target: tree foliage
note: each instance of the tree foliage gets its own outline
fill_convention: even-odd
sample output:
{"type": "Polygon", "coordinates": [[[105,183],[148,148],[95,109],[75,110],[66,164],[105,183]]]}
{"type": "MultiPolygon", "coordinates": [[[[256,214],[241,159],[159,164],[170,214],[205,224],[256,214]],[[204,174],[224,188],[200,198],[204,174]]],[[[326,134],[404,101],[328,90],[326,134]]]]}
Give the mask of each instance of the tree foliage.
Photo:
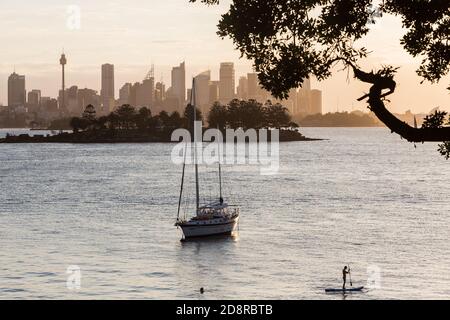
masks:
{"type": "MultiPolygon", "coordinates": [[[[446,122],[446,118],[448,114],[448,113],[444,111],[440,111],[436,110],[434,113],[425,117],[424,122],[422,126],[424,128],[442,128],[446,125],[450,125],[450,116],[446,122]]],[[[441,145],[440,143],[438,150],[447,160],[450,159],[450,141],[444,141],[441,145]]]]}
{"type": "MultiPolygon", "coordinates": [[[[444,0],[265,0],[234,0],[218,24],[218,35],[223,38],[230,37],[241,54],[252,61],[262,86],[278,98],[287,98],[290,89],[299,87],[308,77],[313,76],[320,81],[330,77],[335,66],[341,63],[353,70],[356,78],[372,85],[370,93],[360,99],[368,99],[371,110],[393,131],[412,142],[427,141],[450,141],[450,127],[414,129],[408,126],[390,113],[384,105],[384,98],[395,91],[396,85],[394,78],[396,68],[389,66],[382,67],[379,72],[366,73],[358,67],[358,62],[370,54],[366,48],[358,46],[358,40],[367,35],[372,24],[379,23],[378,18],[387,14],[400,17],[405,34],[400,40],[401,46],[414,57],[423,57],[417,72],[425,81],[437,82],[450,72],[450,0],[444,0]]],[[[190,2],[202,2],[210,5],[219,3],[219,0],[190,0],[190,2]]]]}
{"type": "MultiPolygon", "coordinates": [[[[106,116],[96,117],[95,114],[95,108],[91,106],[85,108],[90,111],[88,113],[84,112],[82,118],[75,117],[70,120],[70,124],[74,132],[90,130],[100,130],[123,131],[137,130],[144,132],[169,131],[178,128],[187,128],[188,119],[182,118],[178,112],[174,112],[169,114],[165,111],[161,111],[158,115],[152,116],[151,110],[146,107],[143,107],[138,109],[128,104],[126,104],[121,106],[115,111],[106,116]]],[[[199,119],[201,120],[201,114],[199,119]]]]}
{"type": "MultiPolygon", "coordinates": [[[[254,66],[259,75],[261,84],[279,98],[286,98],[290,89],[299,87],[308,76],[314,75],[319,81],[331,76],[331,68],[339,61],[348,61],[356,64],[359,59],[368,56],[367,50],[356,45],[356,41],[367,35],[371,24],[377,23],[377,18],[384,14],[391,14],[401,17],[406,34],[400,41],[405,50],[414,56],[424,56],[418,73],[428,81],[437,81],[449,72],[450,62],[450,45],[449,40],[450,20],[449,16],[450,4],[449,0],[386,0],[382,2],[371,0],[234,0],[231,5],[228,12],[223,15],[218,25],[218,35],[222,37],[230,37],[242,54],[254,62],[254,66]]],[[[208,4],[218,4],[219,0],[200,0],[208,4]]]]}
{"type": "Polygon", "coordinates": [[[270,128],[280,128],[295,127],[298,125],[291,123],[291,117],[287,109],[278,103],[274,104],[270,101],[268,101],[264,104],[260,103],[255,100],[241,100],[235,99],[226,105],[222,105],[216,102],[212,107],[208,115],[208,123],[211,128],[218,128],[222,130],[226,128],[230,128],[235,129],[242,128],[245,130],[252,128],[253,129],[270,128]]]}

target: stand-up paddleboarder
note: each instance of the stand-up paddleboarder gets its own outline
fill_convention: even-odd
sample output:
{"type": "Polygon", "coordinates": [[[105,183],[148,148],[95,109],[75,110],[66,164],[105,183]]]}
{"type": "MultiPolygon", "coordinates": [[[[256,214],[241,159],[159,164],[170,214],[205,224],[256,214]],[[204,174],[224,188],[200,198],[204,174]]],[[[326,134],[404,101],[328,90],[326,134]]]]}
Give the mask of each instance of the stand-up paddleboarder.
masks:
{"type": "Polygon", "coordinates": [[[343,273],[343,285],[342,289],[345,290],[347,275],[348,274],[350,274],[350,268],[346,268],[348,267],[346,265],[342,271],[343,273]]]}

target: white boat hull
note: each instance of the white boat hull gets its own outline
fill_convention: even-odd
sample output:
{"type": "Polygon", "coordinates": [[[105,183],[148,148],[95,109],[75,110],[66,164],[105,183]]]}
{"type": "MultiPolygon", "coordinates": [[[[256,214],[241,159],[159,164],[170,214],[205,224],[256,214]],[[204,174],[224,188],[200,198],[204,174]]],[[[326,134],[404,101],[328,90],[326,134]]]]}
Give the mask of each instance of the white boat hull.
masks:
{"type": "Polygon", "coordinates": [[[185,239],[192,238],[212,236],[221,235],[231,235],[237,231],[238,227],[239,216],[233,218],[226,221],[197,221],[194,223],[187,223],[179,225],[183,232],[185,239]]]}

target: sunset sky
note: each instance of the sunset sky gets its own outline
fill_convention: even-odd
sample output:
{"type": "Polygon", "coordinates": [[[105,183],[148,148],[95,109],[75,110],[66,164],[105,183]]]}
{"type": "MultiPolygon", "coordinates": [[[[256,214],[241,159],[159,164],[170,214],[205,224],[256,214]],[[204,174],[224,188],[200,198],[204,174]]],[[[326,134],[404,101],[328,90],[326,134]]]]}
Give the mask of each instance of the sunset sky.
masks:
{"type": "MultiPolygon", "coordinates": [[[[230,39],[222,40],[216,34],[216,26],[221,14],[227,10],[230,1],[224,1],[220,6],[210,7],[199,4],[191,4],[186,0],[71,0],[42,0],[38,1],[24,0],[0,0],[1,49],[0,54],[0,103],[7,104],[7,77],[15,69],[17,73],[26,75],[26,90],[41,89],[44,96],[56,96],[60,85],[60,74],[59,57],[63,47],[68,57],[66,84],[100,90],[100,66],[104,63],[115,64],[116,93],[123,83],[141,81],[149,70],[151,63],[155,64],[155,73],[157,80],[163,79],[170,87],[170,69],[182,61],[187,61],[187,78],[211,68],[213,80],[218,78],[219,63],[225,61],[235,62],[237,80],[242,75],[252,71],[251,62],[240,59],[230,39]],[[81,28],[73,30],[67,27],[69,5],[77,5],[81,10],[81,28]]],[[[450,111],[450,94],[445,88],[450,84],[450,76],[445,77],[438,85],[420,84],[421,79],[414,73],[420,59],[413,59],[398,45],[402,33],[400,20],[394,17],[384,17],[361,44],[374,52],[362,65],[368,69],[376,68],[383,64],[391,64],[402,67],[397,77],[398,90],[391,98],[390,110],[401,113],[409,109],[414,112],[427,112],[435,107],[450,111]]],[[[351,79],[347,80],[347,72],[336,72],[334,77],[321,83],[313,82],[313,86],[324,91],[324,111],[365,110],[366,104],[356,101],[369,87],[351,79]]]]}

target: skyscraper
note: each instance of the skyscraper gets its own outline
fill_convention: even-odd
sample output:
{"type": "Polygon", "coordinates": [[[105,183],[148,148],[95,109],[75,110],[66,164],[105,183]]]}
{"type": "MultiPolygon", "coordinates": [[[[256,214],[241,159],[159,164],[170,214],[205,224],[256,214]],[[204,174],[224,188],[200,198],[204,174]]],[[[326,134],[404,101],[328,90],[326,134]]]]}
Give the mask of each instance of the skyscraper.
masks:
{"type": "Polygon", "coordinates": [[[103,112],[104,115],[110,112],[114,109],[115,99],[114,73],[114,65],[110,64],[103,64],[102,67],[102,74],[101,93],[103,112]]]}
{"type": "Polygon", "coordinates": [[[297,113],[298,105],[298,93],[296,88],[292,88],[289,93],[289,97],[285,101],[286,106],[289,110],[292,115],[296,114],[297,113]]]}
{"type": "Polygon", "coordinates": [[[66,108],[69,113],[76,116],[80,115],[82,111],[80,109],[79,111],[78,94],[78,87],[76,86],[72,86],[66,90],[66,95],[67,99],[65,103],[66,103],[66,108]]]}
{"type": "Polygon", "coordinates": [[[296,113],[304,115],[309,115],[311,112],[311,91],[306,89],[307,88],[299,88],[299,90],[297,96],[297,111],[296,113]]]}
{"type": "Polygon", "coordinates": [[[210,81],[209,88],[209,102],[210,108],[215,102],[219,101],[219,81],[210,81]]]}
{"type": "Polygon", "coordinates": [[[311,83],[310,79],[306,79],[303,83],[301,88],[299,88],[297,96],[297,107],[295,113],[305,115],[322,114],[322,92],[319,90],[311,90],[311,83]]]}
{"type": "Polygon", "coordinates": [[[319,90],[315,89],[311,91],[311,114],[322,114],[322,92],[319,90]]]}
{"type": "Polygon", "coordinates": [[[304,82],[303,82],[301,87],[306,90],[310,91],[311,89],[311,81],[308,77],[308,79],[305,79],[304,82]]]}
{"type": "Polygon", "coordinates": [[[39,90],[33,90],[29,92],[28,93],[28,106],[32,108],[38,108],[40,104],[41,98],[41,91],[39,90]]]}
{"type": "Polygon", "coordinates": [[[79,89],[78,92],[78,111],[80,115],[84,112],[86,106],[91,105],[98,111],[101,103],[101,99],[99,95],[98,96],[97,91],[90,89],[86,88],[84,89],[79,89]]]}
{"type": "Polygon", "coordinates": [[[259,90],[259,82],[258,77],[256,73],[248,73],[247,76],[247,98],[250,99],[258,100],[259,90]]]}
{"type": "Polygon", "coordinates": [[[62,98],[61,102],[60,109],[64,110],[66,109],[65,100],[65,65],[67,64],[67,60],[65,55],[63,52],[60,59],[60,64],[62,67],[62,93],[63,93],[61,98],[62,98]]]}
{"type": "Polygon", "coordinates": [[[25,75],[19,75],[14,72],[14,73],[9,76],[8,81],[8,105],[11,107],[25,106],[26,102],[25,75]]]}
{"type": "Polygon", "coordinates": [[[152,107],[154,99],[154,89],[155,85],[154,82],[154,78],[151,77],[146,79],[137,87],[136,96],[136,106],[144,107],[144,106],[149,108],[152,107]]]}
{"type": "Polygon", "coordinates": [[[131,83],[125,83],[119,91],[119,105],[130,104],[129,100],[130,100],[131,89],[132,85],[131,83]]]}
{"type": "Polygon", "coordinates": [[[163,102],[165,99],[166,90],[165,88],[165,84],[161,81],[162,82],[157,82],[155,86],[155,101],[157,101],[159,103],[163,102]]]}
{"type": "Polygon", "coordinates": [[[172,69],[171,78],[171,92],[172,96],[178,99],[178,104],[177,109],[181,111],[184,107],[184,105],[186,98],[186,80],[185,61],[178,66],[172,69]]]}
{"type": "Polygon", "coordinates": [[[201,109],[201,110],[204,115],[209,111],[210,105],[209,106],[210,100],[209,96],[210,92],[210,83],[211,73],[209,70],[199,74],[195,78],[195,103],[197,107],[201,109]]]}
{"type": "Polygon", "coordinates": [[[220,68],[220,72],[219,99],[221,103],[228,103],[235,98],[235,75],[234,64],[230,62],[224,62],[226,63],[221,63],[220,68]]]}
{"type": "Polygon", "coordinates": [[[243,100],[247,100],[248,98],[248,81],[247,77],[240,77],[239,80],[239,84],[237,90],[237,98],[243,100]]]}

